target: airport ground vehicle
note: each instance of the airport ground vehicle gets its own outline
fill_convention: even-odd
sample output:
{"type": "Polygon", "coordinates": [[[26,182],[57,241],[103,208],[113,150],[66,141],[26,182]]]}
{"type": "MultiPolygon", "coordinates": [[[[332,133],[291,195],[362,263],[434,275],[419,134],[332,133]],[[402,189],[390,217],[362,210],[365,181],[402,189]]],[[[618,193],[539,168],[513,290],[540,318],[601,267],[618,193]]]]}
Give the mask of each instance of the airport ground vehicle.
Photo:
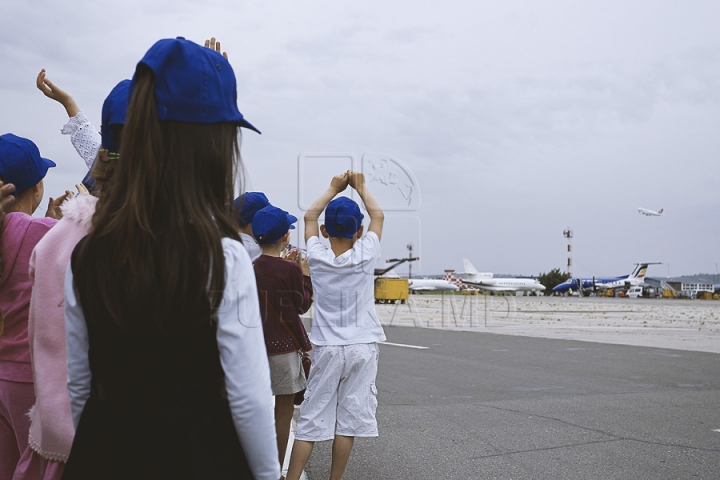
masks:
{"type": "Polygon", "coordinates": [[[408,285],[408,279],[398,278],[385,278],[381,277],[375,279],[375,303],[405,303],[408,297],[409,288],[408,285]]]}
{"type": "Polygon", "coordinates": [[[634,286],[627,290],[626,296],[629,298],[635,298],[642,297],[643,293],[643,287],[639,286],[634,286]]]}

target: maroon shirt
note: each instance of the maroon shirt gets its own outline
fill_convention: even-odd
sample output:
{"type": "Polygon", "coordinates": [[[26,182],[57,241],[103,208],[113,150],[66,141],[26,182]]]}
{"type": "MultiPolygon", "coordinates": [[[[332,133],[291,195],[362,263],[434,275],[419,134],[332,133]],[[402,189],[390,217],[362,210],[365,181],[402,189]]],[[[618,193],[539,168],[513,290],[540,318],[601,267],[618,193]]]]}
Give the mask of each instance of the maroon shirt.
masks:
{"type": "Polygon", "coordinates": [[[313,292],[310,277],[303,275],[298,264],[281,258],[262,255],[253,263],[254,267],[266,346],[268,355],[274,355],[293,352],[298,349],[291,337],[279,321],[283,321],[295,334],[303,351],[308,351],[312,348],[305,329],[298,315],[306,313],[311,306],[313,292]]]}

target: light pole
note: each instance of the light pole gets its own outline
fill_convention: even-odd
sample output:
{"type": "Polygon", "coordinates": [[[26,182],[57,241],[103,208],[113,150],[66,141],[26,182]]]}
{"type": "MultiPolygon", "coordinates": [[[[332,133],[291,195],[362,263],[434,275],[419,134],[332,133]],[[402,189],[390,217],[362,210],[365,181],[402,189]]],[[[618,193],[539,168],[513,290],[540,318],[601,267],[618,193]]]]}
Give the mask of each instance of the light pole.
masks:
{"type": "Polygon", "coordinates": [[[564,238],[565,236],[568,240],[567,250],[568,254],[567,269],[569,279],[570,278],[572,278],[571,269],[571,239],[573,236],[573,232],[569,227],[563,232],[564,238]]]}
{"type": "MultiPolygon", "coordinates": [[[[408,252],[409,250],[408,259],[413,258],[412,253],[413,248],[412,243],[409,243],[407,246],[408,252]]],[[[411,279],[412,277],[412,263],[410,262],[408,262],[409,269],[408,278],[411,279]]]]}

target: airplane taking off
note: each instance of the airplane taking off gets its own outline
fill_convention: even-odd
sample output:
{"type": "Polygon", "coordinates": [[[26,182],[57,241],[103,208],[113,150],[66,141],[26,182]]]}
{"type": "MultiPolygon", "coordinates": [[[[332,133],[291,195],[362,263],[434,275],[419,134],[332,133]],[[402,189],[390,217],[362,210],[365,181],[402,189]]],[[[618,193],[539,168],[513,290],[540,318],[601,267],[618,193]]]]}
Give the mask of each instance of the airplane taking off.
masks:
{"type": "Polygon", "coordinates": [[[525,278],[495,278],[492,273],[482,272],[478,272],[468,259],[464,259],[463,262],[465,269],[465,278],[461,279],[462,283],[468,286],[490,291],[512,291],[516,292],[521,291],[527,291],[532,292],[545,290],[546,287],[540,283],[537,279],[525,278]]]}
{"type": "Polygon", "coordinates": [[[553,292],[563,293],[567,292],[571,289],[577,291],[580,285],[583,292],[591,292],[595,290],[606,290],[612,288],[628,288],[632,286],[641,285],[644,281],[648,266],[652,264],[660,264],[658,263],[637,263],[631,274],[617,277],[571,278],[553,288],[553,292]]]}
{"type": "Polygon", "coordinates": [[[644,208],[640,207],[642,208],[638,208],[638,212],[644,215],[649,216],[661,216],[663,215],[663,211],[662,207],[659,211],[655,211],[644,208]]]}

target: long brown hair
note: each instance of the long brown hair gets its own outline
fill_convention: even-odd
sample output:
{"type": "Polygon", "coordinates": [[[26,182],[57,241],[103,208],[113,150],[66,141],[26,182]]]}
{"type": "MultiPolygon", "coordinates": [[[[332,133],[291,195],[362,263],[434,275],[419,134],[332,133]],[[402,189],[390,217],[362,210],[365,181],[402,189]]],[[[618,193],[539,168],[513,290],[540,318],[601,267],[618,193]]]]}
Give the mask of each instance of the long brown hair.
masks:
{"type": "Polygon", "coordinates": [[[93,229],[78,251],[74,278],[86,316],[92,312],[108,312],[112,321],[123,328],[150,322],[164,330],[173,325],[210,319],[220,304],[225,284],[225,264],[221,238],[228,237],[239,240],[230,213],[235,177],[240,162],[238,137],[240,128],[232,124],[213,124],[205,125],[158,120],[154,94],[154,74],[147,67],[139,66],[127,113],[119,159],[114,167],[113,180],[104,185],[93,219],[93,229]],[[87,298],[81,297],[84,290],[98,293],[87,298]]]}

